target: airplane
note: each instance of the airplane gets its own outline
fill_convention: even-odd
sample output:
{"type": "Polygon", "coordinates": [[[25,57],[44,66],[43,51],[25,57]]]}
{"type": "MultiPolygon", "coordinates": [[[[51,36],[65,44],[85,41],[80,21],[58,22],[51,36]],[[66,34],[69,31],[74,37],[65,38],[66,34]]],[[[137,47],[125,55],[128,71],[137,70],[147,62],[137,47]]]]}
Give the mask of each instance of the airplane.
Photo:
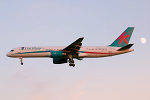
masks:
{"type": "Polygon", "coordinates": [[[6,55],[6,56],[15,58],[19,58],[22,66],[23,64],[23,63],[22,59],[25,58],[42,57],[46,57],[53,58],[53,64],[61,64],[68,63],[69,61],[69,66],[71,66],[75,67],[74,61],[73,59],[81,60],[84,58],[91,58],[106,57],[113,56],[126,53],[133,51],[135,50],[133,49],[129,49],[134,45],[132,44],[128,44],[129,41],[131,36],[134,29],[134,27],[128,27],[113,43],[107,46],[82,46],[82,41],[84,38],[85,37],[81,37],[79,38],[68,46],[64,47],[60,46],[62,47],[18,47],[13,49],[9,52],[6,55]]]}

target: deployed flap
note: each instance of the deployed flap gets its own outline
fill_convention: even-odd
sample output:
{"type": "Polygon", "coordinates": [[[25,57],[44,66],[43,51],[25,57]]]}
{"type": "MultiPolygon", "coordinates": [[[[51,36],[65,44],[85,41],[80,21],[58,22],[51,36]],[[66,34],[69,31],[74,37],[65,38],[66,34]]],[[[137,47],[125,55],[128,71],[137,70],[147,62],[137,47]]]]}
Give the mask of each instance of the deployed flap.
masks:
{"type": "Polygon", "coordinates": [[[118,51],[126,50],[132,47],[133,45],[134,44],[129,44],[117,50],[118,51]]]}
{"type": "Polygon", "coordinates": [[[79,51],[79,50],[82,45],[82,43],[81,43],[84,38],[85,37],[82,37],[78,39],[74,42],[62,50],[64,52],[75,52],[79,51]]]}

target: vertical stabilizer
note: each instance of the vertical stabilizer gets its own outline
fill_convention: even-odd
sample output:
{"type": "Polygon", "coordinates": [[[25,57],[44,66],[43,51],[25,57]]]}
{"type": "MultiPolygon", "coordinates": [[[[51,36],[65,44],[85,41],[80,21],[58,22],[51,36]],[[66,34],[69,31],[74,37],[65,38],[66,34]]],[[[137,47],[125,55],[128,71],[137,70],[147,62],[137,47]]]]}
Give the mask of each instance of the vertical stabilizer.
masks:
{"type": "Polygon", "coordinates": [[[127,45],[129,41],[131,36],[134,29],[134,27],[128,27],[115,41],[110,45],[108,46],[119,47],[123,47],[127,45]]]}

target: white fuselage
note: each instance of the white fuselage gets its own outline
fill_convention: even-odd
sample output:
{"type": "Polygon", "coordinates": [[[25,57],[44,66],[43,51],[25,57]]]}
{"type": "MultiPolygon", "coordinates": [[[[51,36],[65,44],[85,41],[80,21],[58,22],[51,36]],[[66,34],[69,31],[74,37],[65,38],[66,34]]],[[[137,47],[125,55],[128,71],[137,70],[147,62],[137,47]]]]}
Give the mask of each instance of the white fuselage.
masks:
{"type": "Polygon", "coordinates": [[[129,41],[133,31],[134,27],[128,27],[111,45],[107,46],[82,46],[82,42],[84,38],[85,37],[81,37],[79,38],[75,41],[69,45],[65,47],[19,47],[12,50],[8,53],[7,52],[6,56],[11,57],[19,58],[21,62],[21,65],[23,65],[22,58],[40,57],[48,57],[53,58],[53,63],[56,64],[61,64],[69,62],[69,66],[75,66],[73,58],[74,59],[82,60],[82,58],[92,58],[105,57],[117,55],[130,52],[134,50],[129,48],[131,48],[133,44],[128,44],[129,41]]]}
{"type": "MultiPolygon", "coordinates": [[[[83,48],[82,46],[78,52],[78,56],[73,56],[73,58],[92,58],[103,57],[112,56],[120,54],[127,53],[133,51],[133,49],[131,49],[120,51],[116,51],[121,48],[119,47],[103,46],[83,46],[83,48]]],[[[51,51],[59,51],[65,48],[66,47],[20,47],[16,48],[12,50],[8,53],[7,54],[8,57],[14,57],[18,58],[22,57],[23,58],[38,57],[51,57],[51,51]]]]}

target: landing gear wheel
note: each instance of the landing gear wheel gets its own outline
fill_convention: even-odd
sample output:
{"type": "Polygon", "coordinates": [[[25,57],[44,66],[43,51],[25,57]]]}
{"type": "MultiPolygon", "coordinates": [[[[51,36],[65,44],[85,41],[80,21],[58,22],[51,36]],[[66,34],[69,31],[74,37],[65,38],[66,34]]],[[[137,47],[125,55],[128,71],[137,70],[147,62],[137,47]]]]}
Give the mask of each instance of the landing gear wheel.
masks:
{"type": "Polygon", "coordinates": [[[69,65],[70,66],[72,66],[71,62],[69,65]]]}
{"type": "Polygon", "coordinates": [[[21,65],[23,65],[22,58],[23,57],[19,58],[21,63],[21,65]]]}
{"type": "Polygon", "coordinates": [[[71,63],[71,60],[69,58],[69,63],[71,63]]]}
{"type": "Polygon", "coordinates": [[[71,64],[70,62],[69,66],[71,66],[75,67],[75,64],[71,64]]]}
{"type": "Polygon", "coordinates": [[[73,67],[75,67],[75,64],[72,64],[73,67]]]}
{"type": "Polygon", "coordinates": [[[70,60],[69,58],[69,63],[74,63],[74,60],[70,60]]]}
{"type": "Polygon", "coordinates": [[[74,63],[74,60],[70,61],[73,63],[74,63]]]}

